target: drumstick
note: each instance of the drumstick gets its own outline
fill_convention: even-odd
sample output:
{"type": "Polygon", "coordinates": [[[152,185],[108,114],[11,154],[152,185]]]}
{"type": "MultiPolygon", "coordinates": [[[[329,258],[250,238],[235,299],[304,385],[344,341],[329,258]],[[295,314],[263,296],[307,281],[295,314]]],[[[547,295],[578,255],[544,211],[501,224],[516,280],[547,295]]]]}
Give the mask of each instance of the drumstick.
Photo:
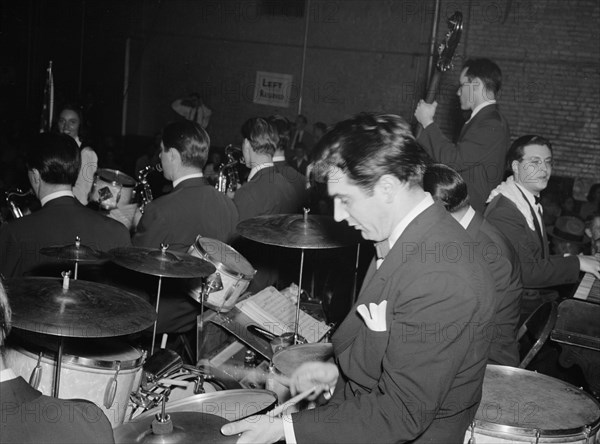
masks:
{"type": "Polygon", "coordinates": [[[317,391],[321,386],[313,386],[313,387],[293,397],[281,405],[267,413],[268,416],[273,417],[279,416],[281,414],[290,407],[303,400],[309,396],[317,391]]]}

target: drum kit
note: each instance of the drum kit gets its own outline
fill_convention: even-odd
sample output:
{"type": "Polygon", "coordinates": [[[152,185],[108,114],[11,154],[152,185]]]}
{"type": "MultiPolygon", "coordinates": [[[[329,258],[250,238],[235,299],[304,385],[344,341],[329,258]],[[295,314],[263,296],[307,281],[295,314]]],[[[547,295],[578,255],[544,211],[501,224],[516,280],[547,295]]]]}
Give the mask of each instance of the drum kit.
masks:
{"type": "MultiPolygon", "coordinates": [[[[226,312],[233,307],[253,277],[254,269],[237,251],[219,241],[199,236],[187,253],[168,251],[168,244],[156,249],[131,247],[114,249],[107,253],[98,252],[82,245],[79,239],[72,245],[44,248],[42,254],[73,262],[108,260],[128,269],[158,277],[156,307],[134,294],[108,285],[69,278],[71,273],[63,273],[63,279],[43,278],[6,279],[5,284],[13,312],[13,324],[22,334],[22,342],[6,350],[7,365],[45,394],[89,399],[103,409],[113,426],[116,442],[178,442],[202,439],[211,442],[234,442],[238,438],[223,436],[219,429],[225,423],[268,411],[284,399],[285,383],[300,364],[311,361],[329,361],[334,354],[330,343],[301,344],[298,337],[299,293],[297,300],[295,338],[273,354],[270,368],[263,376],[267,389],[247,389],[225,372],[202,360],[195,366],[184,365],[176,353],[166,349],[154,350],[154,333],[150,357],[118,338],[145,330],[153,324],[155,333],[163,277],[196,279],[198,284],[189,296],[216,311],[226,312]],[[28,334],[37,335],[35,340],[28,339],[28,334]],[[60,387],[61,376],[67,383],[60,387]]],[[[556,379],[525,370],[489,365],[486,372],[481,405],[465,437],[465,442],[570,442],[593,443],[600,427],[600,404],[583,391],[556,379]]],[[[304,249],[343,247],[357,243],[357,238],[329,218],[309,215],[306,210],[303,215],[262,216],[239,223],[238,232],[249,239],[272,245],[301,249],[299,278],[302,283],[304,249]]]]}

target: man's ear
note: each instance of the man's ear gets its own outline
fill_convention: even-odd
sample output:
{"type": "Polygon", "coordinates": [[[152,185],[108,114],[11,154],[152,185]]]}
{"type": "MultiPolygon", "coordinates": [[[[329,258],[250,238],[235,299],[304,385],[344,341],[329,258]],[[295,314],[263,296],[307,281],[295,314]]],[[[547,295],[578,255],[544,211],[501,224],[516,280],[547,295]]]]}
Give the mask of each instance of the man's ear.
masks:
{"type": "Polygon", "coordinates": [[[379,178],[375,185],[376,190],[384,197],[385,201],[389,203],[393,201],[395,196],[402,184],[398,178],[390,174],[385,174],[379,178]]]}
{"type": "Polygon", "coordinates": [[[513,160],[511,164],[511,170],[512,172],[516,179],[518,175],[518,167],[519,161],[517,160],[513,160]]]}
{"type": "Polygon", "coordinates": [[[41,181],[41,174],[38,169],[33,168],[29,170],[28,169],[28,173],[31,183],[32,181],[32,185],[35,184],[39,184],[41,181]]]}

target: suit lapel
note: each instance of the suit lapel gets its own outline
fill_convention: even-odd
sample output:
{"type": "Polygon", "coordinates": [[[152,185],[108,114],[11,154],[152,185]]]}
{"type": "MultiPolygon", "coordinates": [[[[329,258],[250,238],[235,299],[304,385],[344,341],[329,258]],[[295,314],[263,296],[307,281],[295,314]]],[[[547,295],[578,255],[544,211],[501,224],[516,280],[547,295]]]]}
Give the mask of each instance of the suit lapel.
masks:
{"type": "MultiPolygon", "coordinates": [[[[416,242],[419,242],[425,232],[442,217],[447,216],[446,211],[440,204],[434,204],[416,217],[406,228],[389,253],[379,269],[376,268],[376,262],[374,257],[367,273],[357,301],[332,338],[335,354],[338,355],[352,344],[364,324],[362,319],[355,310],[360,304],[379,303],[387,296],[384,291],[387,280],[396,273],[401,273],[402,266],[412,256],[410,253],[416,242]]],[[[393,309],[393,304],[389,303],[388,310],[393,309]]]]}
{"type": "Polygon", "coordinates": [[[497,104],[493,104],[484,107],[471,119],[465,124],[461,130],[458,141],[462,140],[462,139],[467,131],[474,123],[483,118],[488,114],[493,112],[497,110],[497,104]]]}

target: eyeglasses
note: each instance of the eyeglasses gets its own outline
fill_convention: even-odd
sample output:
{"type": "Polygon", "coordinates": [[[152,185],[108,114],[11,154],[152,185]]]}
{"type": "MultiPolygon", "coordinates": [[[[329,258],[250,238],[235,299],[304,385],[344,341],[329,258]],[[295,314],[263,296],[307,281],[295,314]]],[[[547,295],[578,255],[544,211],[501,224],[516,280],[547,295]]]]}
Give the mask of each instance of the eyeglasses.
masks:
{"type": "Polygon", "coordinates": [[[548,168],[552,168],[554,165],[554,161],[553,159],[549,159],[545,160],[538,158],[531,158],[527,159],[525,158],[521,160],[521,162],[526,163],[530,165],[532,165],[536,167],[540,167],[544,165],[548,168]]]}

